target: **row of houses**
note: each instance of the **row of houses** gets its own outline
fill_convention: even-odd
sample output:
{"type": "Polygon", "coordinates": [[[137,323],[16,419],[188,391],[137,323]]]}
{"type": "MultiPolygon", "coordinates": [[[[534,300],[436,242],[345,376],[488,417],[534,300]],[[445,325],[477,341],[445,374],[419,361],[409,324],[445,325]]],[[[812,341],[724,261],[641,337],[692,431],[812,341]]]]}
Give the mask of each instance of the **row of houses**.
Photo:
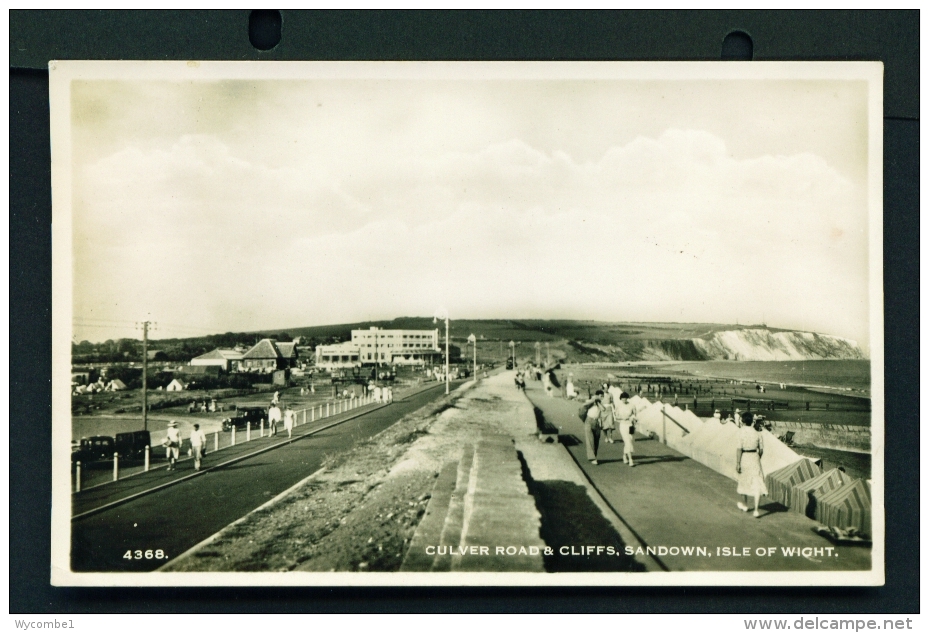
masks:
{"type": "Polygon", "coordinates": [[[190,360],[190,365],[196,367],[217,367],[224,372],[243,371],[252,371],[267,372],[294,367],[298,358],[296,342],[278,342],[272,339],[263,339],[248,350],[238,349],[223,349],[219,348],[190,360]]]}
{"type": "MultiPolygon", "coordinates": [[[[440,354],[438,330],[390,330],[373,327],[367,329],[351,330],[351,341],[328,345],[318,345],[315,350],[315,363],[318,368],[327,370],[377,364],[388,365],[423,365],[432,363],[440,354]]],[[[297,342],[279,342],[273,339],[263,339],[249,349],[216,349],[190,360],[191,367],[215,367],[224,372],[247,371],[268,372],[295,367],[299,361],[297,342]]]]}

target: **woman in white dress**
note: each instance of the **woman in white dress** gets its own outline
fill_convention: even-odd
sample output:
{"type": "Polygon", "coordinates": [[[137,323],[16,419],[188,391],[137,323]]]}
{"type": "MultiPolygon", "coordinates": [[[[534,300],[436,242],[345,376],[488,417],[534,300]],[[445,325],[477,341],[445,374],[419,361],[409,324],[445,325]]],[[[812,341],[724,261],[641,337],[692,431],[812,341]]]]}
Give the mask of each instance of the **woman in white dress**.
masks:
{"type": "Polygon", "coordinates": [[[761,458],[764,451],[762,433],[763,421],[759,419],[754,421],[754,426],[745,423],[740,429],[738,438],[739,442],[736,453],[737,458],[736,469],[738,476],[738,483],[737,492],[742,498],[737,504],[738,508],[744,512],[749,511],[748,502],[749,498],[754,497],[754,517],[760,517],[759,508],[760,496],[768,494],[761,465],[761,458]]]}
{"type": "Polygon", "coordinates": [[[620,395],[620,401],[614,404],[614,417],[615,423],[618,427],[624,444],[623,453],[623,461],[631,467],[635,466],[633,458],[634,448],[634,435],[631,429],[635,424],[637,420],[637,412],[635,406],[629,402],[629,394],[624,391],[620,395]]]}
{"type": "Polygon", "coordinates": [[[608,389],[608,385],[604,384],[601,389],[604,393],[600,403],[600,412],[601,428],[605,437],[606,442],[610,443],[614,443],[614,436],[615,422],[613,412],[613,398],[608,389]]]}

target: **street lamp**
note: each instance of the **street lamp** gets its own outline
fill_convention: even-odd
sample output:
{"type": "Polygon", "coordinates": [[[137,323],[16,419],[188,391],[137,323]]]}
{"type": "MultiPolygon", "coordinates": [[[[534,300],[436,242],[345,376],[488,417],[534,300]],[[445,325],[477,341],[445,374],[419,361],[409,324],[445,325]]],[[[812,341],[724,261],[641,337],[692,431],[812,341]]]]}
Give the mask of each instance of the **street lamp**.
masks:
{"type": "Polygon", "coordinates": [[[449,393],[450,376],[449,363],[449,318],[447,309],[443,307],[437,309],[434,315],[434,325],[440,319],[444,319],[445,323],[445,379],[446,385],[445,394],[449,393]]]}
{"type": "Polygon", "coordinates": [[[475,381],[477,380],[476,363],[476,345],[477,339],[473,333],[469,335],[467,341],[473,345],[473,376],[475,381]]]}

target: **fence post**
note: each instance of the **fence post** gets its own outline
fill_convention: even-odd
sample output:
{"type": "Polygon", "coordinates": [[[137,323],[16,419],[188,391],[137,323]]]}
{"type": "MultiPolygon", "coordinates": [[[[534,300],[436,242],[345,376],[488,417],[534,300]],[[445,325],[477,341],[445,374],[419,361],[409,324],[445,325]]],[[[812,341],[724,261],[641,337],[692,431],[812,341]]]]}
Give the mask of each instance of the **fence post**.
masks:
{"type": "Polygon", "coordinates": [[[666,436],[666,416],[663,403],[661,407],[662,417],[662,443],[667,445],[666,436]]]}
{"type": "Polygon", "coordinates": [[[307,411],[305,408],[303,411],[303,424],[305,425],[307,422],[307,411]]]}
{"type": "Polygon", "coordinates": [[[150,451],[151,447],[148,445],[145,446],[144,465],[144,471],[147,472],[150,470],[150,451]]]}
{"type": "Polygon", "coordinates": [[[246,442],[250,441],[251,427],[251,425],[250,420],[247,420],[246,437],[246,442]]]}
{"type": "Polygon", "coordinates": [[[230,446],[235,446],[236,444],[236,428],[234,424],[231,429],[231,442],[230,446]]]}
{"type": "Polygon", "coordinates": [[[329,417],[330,413],[330,403],[328,402],[326,402],[326,417],[329,417]]]}
{"type": "Polygon", "coordinates": [[[118,481],[118,453],[114,452],[113,459],[113,481],[118,481]]]}
{"type": "Polygon", "coordinates": [[[214,433],[214,451],[218,451],[219,449],[219,433],[218,431],[214,433]]]}
{"type": "Polygon", "coordinates": [[[81,462],[77,460],[76,465],[76,474],[75,491],[80,493],[81,489],[81,479],[82,475],[81,468],[81,462]]]}

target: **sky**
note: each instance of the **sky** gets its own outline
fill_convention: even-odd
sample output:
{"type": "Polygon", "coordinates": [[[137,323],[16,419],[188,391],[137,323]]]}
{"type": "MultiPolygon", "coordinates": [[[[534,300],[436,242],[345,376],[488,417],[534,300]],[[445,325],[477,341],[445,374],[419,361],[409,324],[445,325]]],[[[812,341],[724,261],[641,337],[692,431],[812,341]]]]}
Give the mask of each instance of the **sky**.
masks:
{"type": "Polygon", "coordinates": [[[442,306],[454,318],[547,318],[669,322],[757,323],[847,337],[868,348],[868,87],[863,81],[777,80],[356,79],[165,81],[130,79],[73,81],[71,95],[74,341],[141,336],[133,324],[146,319],[158,323],[153,338],[166,338],[433,315],[442,306]]]}

